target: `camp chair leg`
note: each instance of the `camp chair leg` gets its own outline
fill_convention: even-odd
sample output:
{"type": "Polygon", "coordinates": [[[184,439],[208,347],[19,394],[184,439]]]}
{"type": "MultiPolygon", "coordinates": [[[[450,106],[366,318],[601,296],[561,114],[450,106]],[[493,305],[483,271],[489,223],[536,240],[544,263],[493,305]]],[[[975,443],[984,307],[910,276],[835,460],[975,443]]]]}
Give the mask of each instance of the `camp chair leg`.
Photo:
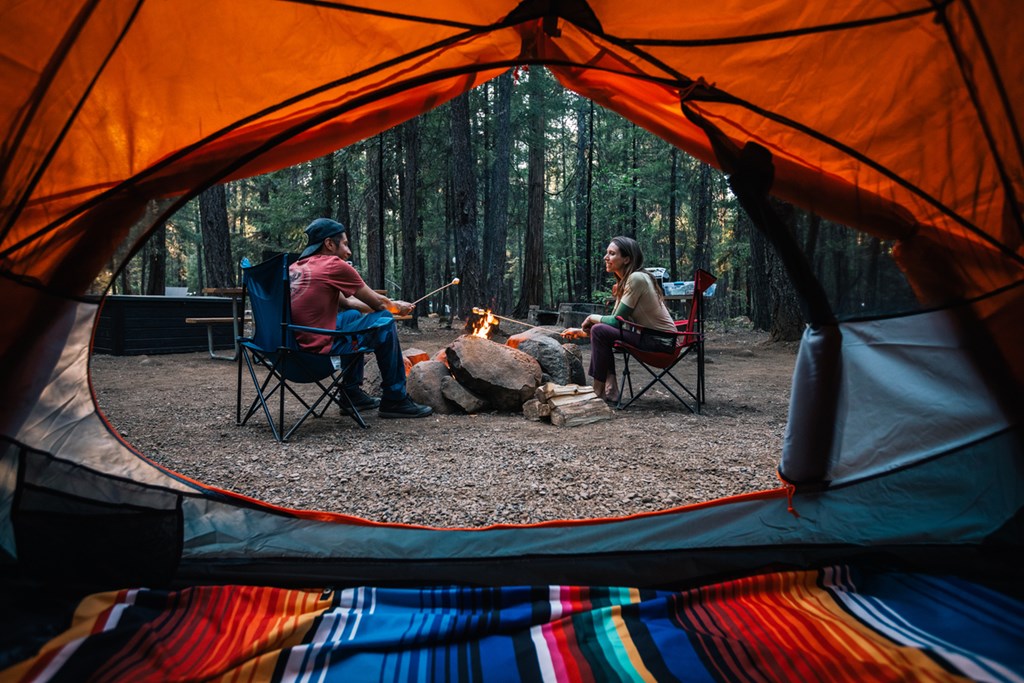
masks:
{"type": "MultiPolygon", "coordinates": [[[[269,395],[265,393],[266,388],[274,375],[270,372],[261,384],[256,374],[250,353],[242,352],[257,394],[250,406],[244,418],[238,421],[239,426],[243,426],[255,412],[257,407],[262,407],[266,418],[276,441],[281,442],[281,437],[267,403],[267,399],[280,387],[276,385],[269,395]]],[[[240,413],[240,400],[241,390],[239,385],[239,415],[240,413]]]]}
{"type": "Polygon", "coordinates": [[[625,409],[644,394],[656,383],[660,384],[675,398],[692,413],[700,414],[700,402],[695,394],[670,372],[686,354],[681,355],[676,362],[656,374],[652,369],[643,363],[639,363],[653,378],[635,394],[633,390],[629,368],[630,355],[624,353],[623,384],[629,384],[630,398],[624,405],[621,401],[623,391],[620,387],[620,397],[616,407],[620,409],[625,409]],[[666,375],[674,381],[694,402],[693,407],[663,379],[666,375]]]}
{"type": "Polygon", "coordinates": [[[619,383],[619,391],[616,403],[615,408],[620,410],[626,407],[632,402],[634,394],[629,366],[629,356],[624,354],[624,358],[622,379],[619,383]],[[628,385],[631,400],[624,405],[622,401],[625,389],[628,385]]]}
{"type": "MultiPolygon", "coordinates": [[[[321,389],[320,397],[311,405],[301,398],[286,382],[282,383],[291,393],[297,397],[306,409],[304,413],[283,435],[282,440],[286,441],[310,416],[321,417],[330,405],[336,404],[351,416],[363,429],[368,427],[361,415],[343,389],[344,367],[334,373],[329,384],[325,384],[318,380],[314,383],[321,389]]],[[[294,360],[300,367],[304,367],[300,358],[294,360]]],[[[352,362],[360,357],[356,356],[348,362],[352,362]]],[[[281,426],[283,430],[283,410],[281,426]]]]}
{"type": "MultiPolygon", "coordinates": [[[[318,380],[315,383],[321,391],[320,396],[315,402],[311,403],[298,393],[283,377],[283,364],[276,367],[259,353],[243,349],[239,362],[239,372],[236,402],[236,423],[241,427],[261,408],[276,440],[283,443],[311,416],[322,417],[330,405],[335,404],[345,413],[351,416],[361,428],[369,427],[342,387],[345,366],[337,371],[328,384],[318,380]],[[243,415],[241,408],[241,365],[243,359],[257,394],[243,415]],[[292,395],[306,411],[293,425],[286,429],[284,407],[286,393],[292,395]],[[271,412],[270,403],[275,393],[279,393],[276,418],[271,412]],[[268,371],[262,379],[256,374],[256,365],[262,366],[268,371]]],[[[302,367],[301,360],[296,359],[292,361],[302,367]]],[[[348,362],[355,362],[359,357],[355,356],[348,362]]]]}

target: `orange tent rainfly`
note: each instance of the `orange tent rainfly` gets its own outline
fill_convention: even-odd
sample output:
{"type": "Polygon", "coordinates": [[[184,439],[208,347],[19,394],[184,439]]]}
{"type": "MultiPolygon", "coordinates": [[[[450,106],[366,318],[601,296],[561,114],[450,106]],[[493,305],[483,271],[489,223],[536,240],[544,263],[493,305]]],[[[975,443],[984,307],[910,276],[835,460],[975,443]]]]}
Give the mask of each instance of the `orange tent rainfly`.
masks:
{"type": "MultiPolygon", "coordinates": [[[[288,649],[321,637],[316,625],[326,614],[372,615],[371,596],[385,609],[405,603],[384,584],[478,586],[449,605],[491,605],[514,622],[517,605],[533,604],[535,617],[497,670],[524,678],[598,677],[628,670],[649,678],[683,676],[682,652],[725,679],[750,666],[789,681],[847,670],[830,661],[887,662],[993,680],[1024,667],[984,648],[1022,652],[1019,604],[974,642],[971,626],[947,633],[931,619],[935,641],[913,641],[856,591],[896,589],[850,570],[827,568],[879,553],[986,580],[1001,576],[1022,550],[1024,334],[1024,12],[1011,0],[804,0],[691,2],[586,0],[438,0],[434,2],[225,0],[0,1],[0,294],[6,316],[0,340],[0,561],[5,581],[46,587],[74,583],[100,590],[149,590],[101,595],[79,606],[93,633],[128,626],[115,618],[157,604],[190,617],[224,595],[205,584],[240,584],[237,614],[255,615],[251,634],[280,659],[187,663],[205,675],[246,672],[256,680],[332,663],[288,649]],[[771,194],[859,231],[888,240],[922,310],[901,318],[838,320],[819,297],[813,275],[790,271],[811,317],[797,360],[789,422],[778,469],[787,489],[626,519],[456,530],[369,524],[348,517],[284,510],[203,487],[155,465],[121,442],[98,413],[88,384],[88,355],[99,306],[83,295],[130,235],[139,246],[150,228],[210,185],[303,162],[386,130],[519,65],[543,65],[567,88],[621,115],[725,172],[740,203],[783,255],[794,249],[766,201],[771,194]],[[672,615],[671,628],[693,627],[678,644],[636,624],[645,604],[672,615]],[[620,658],[597,663],[599,649],[578,646],[599,613],[608,618],[602,642],[620,658]],[[762,644],[784,632],[807,636],[786,655],[762,644]],[[755,610],[751,591],[774,590],[779,610],[755,610]],[[551,586],[538,602],[507,592],[516,586],[551,586]],[[841,653],[813,634],[846,632],[841,653]],[[722,625],[714,640],[699,628],[703,617],[722,625]],[[752,579],[770,568],[811,572],[752,579]],[[973,655],[936,660],[961,645],[973,655]],[[929,651],[917,661],[900,647],[929,651]]],[[[74,678],[90,648],[57,652],[76,635],[71,631],[43,648],[12,649],[20,676],[61,665],[74,678]]],[[[370,660],[372,666],[427,667],[426,660],[370,660]]],[[[972,584],[975,604],[1009,602],[972,584]]],[[[209,652],[247,652],[245,636],[209,652]]]]}

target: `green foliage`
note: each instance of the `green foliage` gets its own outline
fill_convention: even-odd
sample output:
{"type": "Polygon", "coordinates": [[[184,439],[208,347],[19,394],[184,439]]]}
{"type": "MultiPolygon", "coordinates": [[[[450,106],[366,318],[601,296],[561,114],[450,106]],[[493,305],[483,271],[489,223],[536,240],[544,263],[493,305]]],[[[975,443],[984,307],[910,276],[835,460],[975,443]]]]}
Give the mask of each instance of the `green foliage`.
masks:
{"type": "MultiPolygon", "coordinates": [[[[500,280],[508,303],[519,299],[527,207],[527,161],[530,120],[526,81],[538,78],[545,91],[546,142],[544,264],[545,306],[568,300],[589,260],[591,267],[591,303],[610,298],[610,284],[599,260],[609,239],[618,234],[634,235],[644,247],[646,266],[675,267],[681,279],[690,279],[699,255],[719,277],[721,303],[715,310],[722,315],[746,315],[751,285],[751,224],[740,220],[741,212],[721,173],[714,169],[702,186],[702,162],[678,153],[677,181],[673,191],[670,147],[664,141],[609,111],[594,106],[592,123],[589,118],[590,104],[563,88],[541,68],[521,69],[512,94],[507,255],[500,280]],[[593,253],[581,253],[587,226],[577,221],[589,212],[593,253]],[[582,135],[589,168],[577,168],[577,144],[582,135]],[[580,173],[589,177],[589,196],[580,192],[580,173]],[[577,110],[583,111],[587,128],[578,131],[577,110]],[[707,217],[702,237],[697,230],[701,214],[707,217]],[[674,232],[675,261],[673,265],[670,232],[674,232]],[[675,225],[668,224],[674,203],[675,225]]],[[[228,184],[228,207],[234,257],[260,261],[268,252],[295,251],[304,247],[303,226],[325,212],[348,223],[357,250],[352,259],[361,270],[367,264],[367,192],[375,191],[376,179],[367,176],[367,148],[383,143],[385,274],[389,289],[402,281],[400,179],[404,159],[400,136],[391,131],[315,160],[228,184]]],[[[908,298],[890,254],[891,249],[823,220],[819,225],[815,244],[807,214],[797,213],[799,239],[816,247],[808,257],[840,309],[858,311],[880,303],[868,289],[877,285],[897,291],[901,302],[908,298]]],[[[447,104],[419,117],[419,181],[416,189],[421,229],[418,241],[428,292],[452,279],[453,239],[448,199],[451,133],[447,104]]],[[[475,166],[481,251],[489,238],[483,231],[489,206],[488,184],[496,149],[494,114],[497,87],[492,82],[470,93],[471,135],[475,166]]],[[[168,221],[168,284],[187,284],[192,291],[201,287],[201,230],[195,200],[168,221]]],[[[127,271],[138,279],[136,267],[127,271]]]]}

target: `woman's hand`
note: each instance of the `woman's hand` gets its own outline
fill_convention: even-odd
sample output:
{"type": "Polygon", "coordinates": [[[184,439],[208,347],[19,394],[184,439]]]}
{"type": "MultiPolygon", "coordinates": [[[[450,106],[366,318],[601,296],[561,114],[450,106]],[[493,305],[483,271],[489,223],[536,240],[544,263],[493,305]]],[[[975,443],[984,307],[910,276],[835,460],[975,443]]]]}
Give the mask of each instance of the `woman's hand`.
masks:
{"type": "Polygon", "coordinates": [[[581,327],[584,332],[589,332],[590,328],[594,325],[600,322],[600,316],[595,314],[591,314],[582,323],[581,327]]]}

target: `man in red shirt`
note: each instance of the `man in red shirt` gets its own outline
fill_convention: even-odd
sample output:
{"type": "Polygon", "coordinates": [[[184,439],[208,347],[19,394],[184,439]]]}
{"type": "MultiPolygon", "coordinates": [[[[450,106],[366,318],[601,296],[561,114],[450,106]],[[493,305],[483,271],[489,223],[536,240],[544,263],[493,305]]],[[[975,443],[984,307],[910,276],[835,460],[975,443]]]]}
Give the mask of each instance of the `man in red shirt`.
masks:
{"type": "MultiPolygon", "coordinates": [[[[408,418],[423,417],[433,413],[430,407],[413,402],[406,393],[405,367],[393,314],[405,315],[411,313],[413,305],[402,301],[393,301],[371,289],[347,261],[351,256],[346,227],[325,217],[313,221],[306,229],[308,243],[298,260],[290,268],[290,280],[292,321],[299,325],[345,331],[371,329],[364,338],[368,346],[372,346],[381,373],[382,399],[371,397],[360,386],[363,380],[363,360],[359,359],[345,371],[344,389],[357,409],[379,408],[381,418],[408,418]]],[[[301,348],[318,353],[330,353],[334,343],[347,347],[345,342],[326,335],[296,331],[296,340],[301,348]]],[[[340,347],[332,356],[343,353],[340,347]]]]}

